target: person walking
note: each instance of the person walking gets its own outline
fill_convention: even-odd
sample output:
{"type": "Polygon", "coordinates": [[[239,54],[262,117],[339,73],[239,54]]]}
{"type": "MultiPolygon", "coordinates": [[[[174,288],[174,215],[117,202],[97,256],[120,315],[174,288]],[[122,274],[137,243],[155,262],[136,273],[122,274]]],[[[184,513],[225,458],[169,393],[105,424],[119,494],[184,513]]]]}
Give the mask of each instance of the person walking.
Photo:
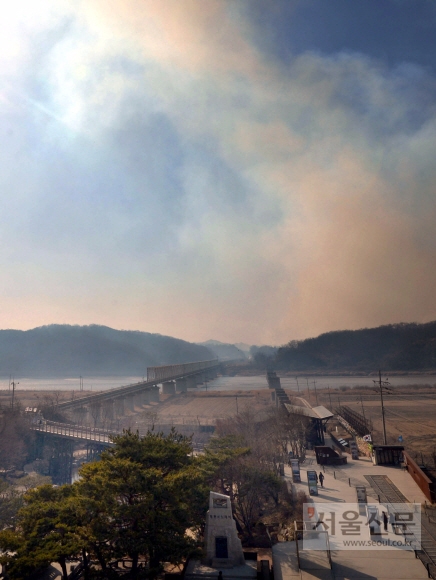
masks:
{"type": "Polygon", "coordinates": [[[388,517],[386,513],[386,512],[383,511],[382,514],[384,529],[385,532],[389,531],[388,530],[388,517]]]}
{"type": "Polygon", "coordinates": [[[320,472],[319,475],[319,480],[321,487],[323,487],[324,477],[324,476],[322,472],[320,472]]]}

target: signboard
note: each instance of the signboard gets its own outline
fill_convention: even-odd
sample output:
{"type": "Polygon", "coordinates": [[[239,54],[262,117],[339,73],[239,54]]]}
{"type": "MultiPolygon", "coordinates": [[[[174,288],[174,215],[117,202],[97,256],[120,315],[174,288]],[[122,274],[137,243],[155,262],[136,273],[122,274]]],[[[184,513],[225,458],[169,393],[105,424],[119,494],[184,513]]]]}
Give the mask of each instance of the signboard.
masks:
{"type": "Polygon", "coordinates": [[[290,459],[292,474],[292,479],[294,483],[300,483],[301,481],[300,468],[298,459],[290,459]]]}
{"type": "Polygon", "coordinates": [[[355,440],[351,440],[349,443],[352,459],[359,459],[359,452],[357,444],[355,440]]]}
{"type": "Polygon", "coordinates": [[[316,471],[308,470],[307,473],[308,486],[309,490],[309,495],[318,495],[318,488],[317,481],[318,479],[316,471]]]}

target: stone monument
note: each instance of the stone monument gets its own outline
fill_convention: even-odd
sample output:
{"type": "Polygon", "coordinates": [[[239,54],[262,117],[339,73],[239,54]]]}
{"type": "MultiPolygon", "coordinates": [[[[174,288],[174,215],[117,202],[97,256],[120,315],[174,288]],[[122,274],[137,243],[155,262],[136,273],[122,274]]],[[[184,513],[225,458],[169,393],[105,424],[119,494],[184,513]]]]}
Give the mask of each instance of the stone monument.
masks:
{"type": "Polygon", "coordinates": [[[244,556],[240,539],[237,534],[236,523],[233,518],[230,497],[219,493],[210,492],[209,509],[206,516],[205,536],[206,558],[204,563],[215,568],[231,568],[245,564],[244,556]]]}

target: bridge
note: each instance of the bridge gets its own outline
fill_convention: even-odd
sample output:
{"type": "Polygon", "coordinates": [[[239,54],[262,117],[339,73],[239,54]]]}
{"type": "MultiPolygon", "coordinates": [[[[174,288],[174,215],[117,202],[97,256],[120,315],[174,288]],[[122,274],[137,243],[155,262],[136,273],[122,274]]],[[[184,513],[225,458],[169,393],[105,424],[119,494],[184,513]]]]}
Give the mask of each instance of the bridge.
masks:
{"type": "Polygon", "coordinates": [[[127,385],[62,402],[57,405],[57,410],[63,411],[72,416],[69,423],[56,422],[41,419],[37,422],[31,424],[31,430],[39,435],[36,439],[39,457],[43,456],[44,445],[49,448],[49,472],[55,484],[71,483],[75,443],[85,444],[88,459],[95,457],[106,447],[112,446],[111,437],[121,433],[120,420],[125,414],[126,409],[133,412],[144,405],[148,405],[160,402],[160,389],[158,385],[162,384],[162,394],[182,393],[216,377],[219,366],[218,359],[181,364],[152,367],[147,368],[147,380],[127,385]],[[98,428],[99,425],[112,428],[98,428]]]}
{"type": "Polygon", "coordinates": [[[83,423],[90,412],[93,416],[94,424],[98,424],[102,408],[109,420],[113,419],[114,413],[124,415],[126,409],[134,411],[136,405],[140,406],[154,402],[159,402],[160,389],[157,385],[162,384],[162,394],[173,394],[177,391],[186,392],[188,388],[194,388],[199,384],[216,377],[220,362],[216,360],[202,361],[173,365],[156,366],[147,368],[147,380],[127,385],[62,402],[57,405],[57,410],[71,412],[76,415],[75,419],[79,423],[83,423]]]}
{"type": "Polygon", "coordinates": [[[113,431],[99,429],[85,426],[80,426],[46,420],[40,423],[31,425],[31,430],[37,432],[65,438],[71,440],[88,442],[89,443],[98,443],[107,446],[113,445],[111,437],[120,433],[113,431]]]}

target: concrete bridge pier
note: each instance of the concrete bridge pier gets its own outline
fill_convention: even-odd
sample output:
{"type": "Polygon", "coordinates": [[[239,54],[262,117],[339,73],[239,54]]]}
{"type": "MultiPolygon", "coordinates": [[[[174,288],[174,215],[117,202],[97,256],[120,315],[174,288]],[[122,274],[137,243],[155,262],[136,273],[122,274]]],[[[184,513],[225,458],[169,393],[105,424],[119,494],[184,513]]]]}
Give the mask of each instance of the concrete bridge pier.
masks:
{"type": "Polygon", "coordinates": [[[100,401],[98,401],[91,403],[88,407],[88,411],[87,420],[89,424],[93,427],[97,427],[100,423],[101,419],[101,409],[102,405],[101,405],[100,401]]]}
{"type": "Polygon", "coordinates": [[[186,376],[187,388],[188,389],[190,388],[193,389],[197,387],[197,381],[195,376],[188,376],[187,378],[186,376]]]}
{"type": "Polygon", "coordinates": [[[87,411],[86,407],[82,406],[80,407],[76,407],[72,409],[72,413],[73,422],[78,424],[79,425],[83,425],[86,423],[87,411]]]}
{"type": "Polygon", "coordinates": [[[195,375],[196,383],[198,385],[202,385],[205,381],[206,379],[205,374],[206,373],[202,372],[195,375]]]}
{"type": "Polygon", "coordinates": [[[142,407],[143,403],[143,398],[142,393],[138,392],[140,393],[136,393],[133,398],[134,398],[134,406],[137,407],[142,407]]]}
{"type": "Polygon", "coordinates": [[[175,390],[176,386],[174,381],[170,381],[168,382],[162,383],[162,394],[168,394],[170,395],[175,394],[175,390]]]}
{"type": "Polygon", "coordinates": [[[150,391],[148,390],[141,392],[142,404],[143,405],[149,405],[151,401],[150,395],[150,391]]]}
{"type": "Polygon", "coordinates": [[[114,401],[112,400],[108,400],[103,402],[102,409],[102,419],[103,423],[112,422],[114,419],[114,401]]]}
{"type": "Polygon", "coordinates": [[[156,385],[157,386],[153,387],[148,391],[149,395],[149,401],[152,402],[159,402],[160,400],[160,394],[159,387],[156,385]]]}
{"type": "Polygon", "coordinates": [[[136,411],[135,410],[135,396],[133,395],[127,395],[125,398],[125,405],[126,409],[131,411],[132,412],[136,411]]]}
{"type": "Polygon", "coordinates": [[[186,392],[187,390],[187,379],[185,378],[181,378],[176,380],[176,391],[179,392],[186,392]]]}
{"type": "Polygon", "coordinates": [[[121,417],[122,415],[123,417],[125,412],[124,397],[120,397],[115,400],[115,404],[114,404],[116,416],[121,417]]]}

